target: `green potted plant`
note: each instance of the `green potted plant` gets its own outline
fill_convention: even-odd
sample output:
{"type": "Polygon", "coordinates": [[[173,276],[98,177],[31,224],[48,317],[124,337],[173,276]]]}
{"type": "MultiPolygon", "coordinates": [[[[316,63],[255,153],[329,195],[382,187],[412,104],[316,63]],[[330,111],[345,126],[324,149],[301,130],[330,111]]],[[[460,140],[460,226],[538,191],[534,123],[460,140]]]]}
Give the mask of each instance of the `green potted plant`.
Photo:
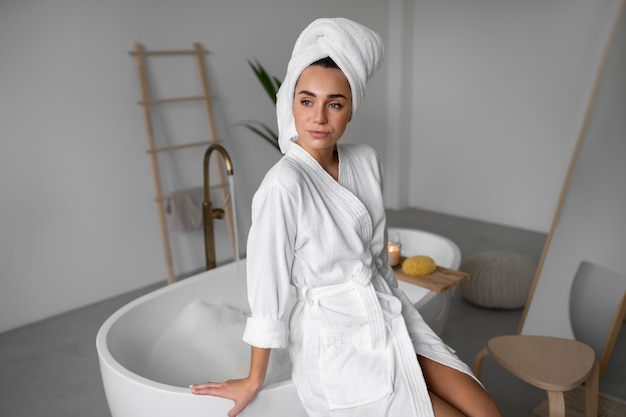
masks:
{"type": "MultiPolygon", "coordinates": [[[[271,100],[275,106],[276,104],[276,95],[281,84],[281,80],[274,76],[270,76],[260,63],[257,61],[252,61],[248,60],[248,63],[271,100]]],[[[241,124],[246,127],[276,148],[280,153],[280,149],[278,141],[278,133],[264,123],[257,121],[246,121],[241,124]]]]}

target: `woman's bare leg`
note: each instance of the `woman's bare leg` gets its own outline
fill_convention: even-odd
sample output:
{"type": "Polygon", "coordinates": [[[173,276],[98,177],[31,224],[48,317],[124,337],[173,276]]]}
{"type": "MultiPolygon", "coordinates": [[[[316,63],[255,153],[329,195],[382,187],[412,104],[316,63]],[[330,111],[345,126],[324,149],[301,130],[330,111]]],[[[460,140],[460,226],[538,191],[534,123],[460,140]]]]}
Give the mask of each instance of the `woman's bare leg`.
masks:
{"type": "Polygon", "coordinates": [[[469,417],[502,417],[502,413],[495,402],[477,381],[466,374],[422,356],[417,356],[424,375],[428,389],[431,393],[431,400],[436,397],[433,402],[433,408],[437,417],[456,416],[448,411],[437,402],[442,401],[457,410],[462,415],[469,417]]]}
{"type": "Polygon", "coordinates": [[[442,399],[430,391],[429,390],[429,394],[433,408],[434,413],[436,417],[464,417],[466,416],[442,399]]]}

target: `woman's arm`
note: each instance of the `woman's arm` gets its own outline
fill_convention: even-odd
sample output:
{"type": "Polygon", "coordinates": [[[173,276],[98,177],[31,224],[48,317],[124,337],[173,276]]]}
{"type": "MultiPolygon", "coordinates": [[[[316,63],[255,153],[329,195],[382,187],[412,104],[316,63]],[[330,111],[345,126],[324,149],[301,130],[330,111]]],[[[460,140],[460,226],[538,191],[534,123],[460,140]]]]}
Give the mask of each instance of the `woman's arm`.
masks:
{"type": "Polygon", "coordinates": [[[234,417],[244,410],[247,406],[256,396],[262,387],[266,375],[271,349],[262,348],[251,346],[251,362],[249,376],[243,379],[231,380],[219,383],[209,382],[199,384],[191,385],[190,389],[193,394],[200,395],[208,395],[226,398],[233,400],[235,405],[228,413],[228,417],[234,417]]]}

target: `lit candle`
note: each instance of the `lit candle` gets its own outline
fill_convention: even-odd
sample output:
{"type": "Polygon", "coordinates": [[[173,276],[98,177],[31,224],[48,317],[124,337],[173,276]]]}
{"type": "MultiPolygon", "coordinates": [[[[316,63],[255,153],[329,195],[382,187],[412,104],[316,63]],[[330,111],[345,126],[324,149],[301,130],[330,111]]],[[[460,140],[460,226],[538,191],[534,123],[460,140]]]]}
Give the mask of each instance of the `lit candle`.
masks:
{"type": "Polygon", "coordinates": [[[393,267],[400,264],[401,254],[401,243],[396,241],[388,241],[388,264],[393,267]]]}

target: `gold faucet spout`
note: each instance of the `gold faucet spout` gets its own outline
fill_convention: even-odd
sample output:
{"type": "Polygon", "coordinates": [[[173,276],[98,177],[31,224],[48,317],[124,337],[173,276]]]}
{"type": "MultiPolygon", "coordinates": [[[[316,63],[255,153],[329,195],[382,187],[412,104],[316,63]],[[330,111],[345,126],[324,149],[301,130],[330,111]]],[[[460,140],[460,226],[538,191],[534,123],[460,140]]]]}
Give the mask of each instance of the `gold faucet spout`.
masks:
{"type": "Polygon", "coordinates": [[[215,151],[222,155],[226,168],[226,172],[228,176],[233,176],[233,168],[231,159],[227,151],[222,145],[216,144],[211,144],[205,152],[203,165],[204,179],[204,190],[203,213],[205,249],[206,269],[208,270],[216,267],[216,260],[215,241],[213,220],[217,218],[222,219],[225,214],[224,209],[218,208],[213,208],[210,199],[210,191],[209,164],[211,154],[215,151]]]}

